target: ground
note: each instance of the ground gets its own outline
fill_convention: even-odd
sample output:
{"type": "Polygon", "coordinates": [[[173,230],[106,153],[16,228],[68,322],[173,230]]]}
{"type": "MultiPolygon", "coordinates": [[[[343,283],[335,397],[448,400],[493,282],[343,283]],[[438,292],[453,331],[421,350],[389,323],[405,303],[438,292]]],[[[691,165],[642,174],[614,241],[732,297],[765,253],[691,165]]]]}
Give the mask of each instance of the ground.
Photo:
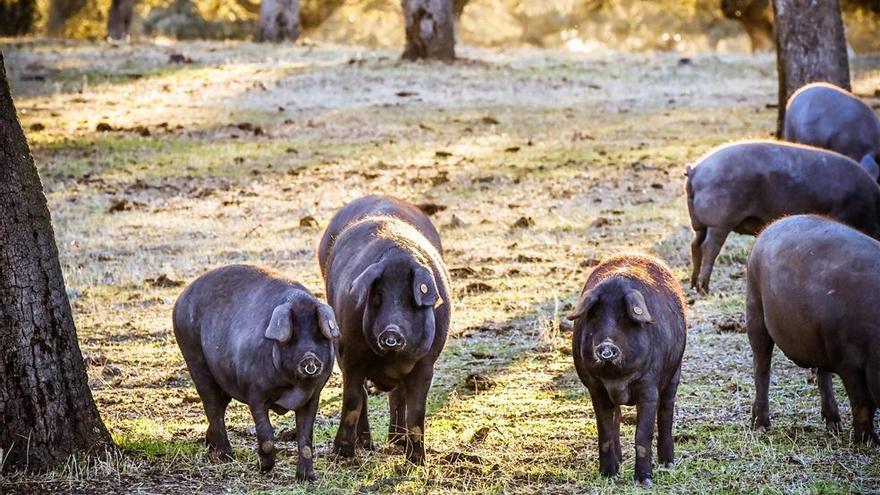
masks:
{"type": "MultiPolygon", "coordinates": [[[[246,43],[108,44],[1,40],[16,102],[46,189],[68,289],[95,400],[121,451],[99,461],[72,460],[62,470],[42,475],[12,475],[0,481],[0,492],[175,493],[632,493],[634,409],[624,408],[622,477],[612,481],[598,477],[596,426],[588,395],[574,373],[568,333],[559,327],[592,266],[605,256],[633,248],[664,258],[683,285],[688,277],[690,232],[683,191],[685,167],[718,144],[737,139],[768,137],[775,127],[776,73],[772,56],[601,53],[588,56],[560,51],[460,49],[463,58],[453,65],[399,62],[398,53],[319,44],[268,46],[246,43]],[[427,467],[407,467],[401,457],[382,450],[342,463],[328,456],[340,409],[340,375],[337,370],[323,393],[316,435],[318,482],[296,484],[292,416],[272,416],[282,449],[274,472],[258,474],[250,416],[242,404],[232,405],[227,420],[238,461],[216,464],[202,447],[206,420],[171,331],[171,307],[184,284],[212,267],[241,262],[269,265],[324,295],[314,249],[333,212],[352,199],[377,192],[400,196],[428,209],[443,238],[455,296],[452,328],[430,395],[426,439],[429,451],[427,467]],[[477,391],[467,385],[471,373],[487,379],[477,391]]],[[[733,235],[722,252],[708,298],[687,289],[690,326],[675,419],[676,467],[655,470],[656,493],[859,493],[880,491],[878,451],[849,443],[851,414],[839,381],[836,386],[844,417],[845,434],[837,438],[824,431],[815,384],[777,351],[771,388],[772,429],[757,433],[748,428],[753,387],[750,349],[741,329],[745,261],[753,238],[733,235]]],[[[877,106],[880,57],[863,55],[852,60],[855,91],[877,106]]],[[[385,440],[387,398],[380,394],[369,399],[375,438],[385,440]]]]}

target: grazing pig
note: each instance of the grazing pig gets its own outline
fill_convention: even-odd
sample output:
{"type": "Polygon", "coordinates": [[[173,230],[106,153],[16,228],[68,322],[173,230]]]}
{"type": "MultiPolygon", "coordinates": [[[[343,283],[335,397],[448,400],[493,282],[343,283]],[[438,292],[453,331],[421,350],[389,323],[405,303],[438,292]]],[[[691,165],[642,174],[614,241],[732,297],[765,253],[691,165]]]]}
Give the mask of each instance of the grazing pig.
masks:
{"type": "Polygon", "coordinates": [[[580,301],[568,318],[574,322],[572,349],[577,374],[589,390],[597,421],[600,471],[603,476],[617,476],[622,456],[620,442],[620,405],[637,405],[635,481],[650,486],[652,474],[652,444],[655,420],[658,428],[658,457],[661,464],[670,466],[674,459],[672,429],[675,396],[680,377],[681,362],[686,343],[686,321],[681,287],[663,261],[646,255],[632,254],[613,257],[600,263],[587,279],[580,301]]]}
{"type": "Polygon", "coordinates": [[[874,159],[880,152],[880,119],[871,108],[851,93],[843,89],[828,83],[816,83],[806,85],[793,94],[788,102],[785,116],[783,137],[787,141],[805,144],[835,151],[845,155],[857,161],[866,161],[865,166],[876,167],[874,159]]]}
{"type": "MultiPolygon", "coordinates": [[[[845,385],[853,413],[853,433],[856,441],[880,444],[880,439],[874,430],[873,418],[880,401],[880,309],[877,299],[880,289],[880,242],[834,220],[812,215],[798,215],[779,220],[765,229],[758,238],[748,261],[746,310],[748,335],[752,350],[756,393],[752,411],[752,425],[757,428],[770,427],[768,391],[772,352],[775,345],[798,366],[817,368],[830,378],[830,373],[837,373],[845,385]]],[[[836,404],[829,403],[827,391],[823,391],[822,412],[827,421],[839,420],[836,404]]]]}
{"type": "Polygon", "coordinates": [[[196,388],[202,400],[209,423],[205,442],[224,459],[232,459],[232,452],[225,426],[225,411],[232,398],[247,404],[255,420],[261,471],[272,470],[275,459],[273,431],[268,415],[269,408],[281,415],[292,409],[296,412],[297,444],[299,457],[296,476],[301,480],[313,480],[315,476],[313,466],[312,433],[321,391],[332,371],[334,359],[334,340],[340,336],[332,308],[317,299],[301,285],[268,270],[246,265],[231,265],[205,273],[189,285],[177,300],[173,312],[174,333],[196,388]]]}
{"type": "Polygon", "coordinates": [[[451,311],[448,293],[448,272],[442,259],[439,236],[428,218],[413,206],[400,200],[383,196],[369,196],[350,203],[336,214],[323,236],[319,250],[319,258],[327,289],[328,301],[338,315],[342,334],[338,354],[343,376],[343,397],[341,421],[334,443],[334,452],[343,457],[354,456],[356,442],[368,450],[373,448],[367,413],[366,380],[370,381],[380,390],[389,392],[389,442],[405,451],[408,462],[419,464],[424,462],[423,436],[426,398],[433,378],[433,366],[445,344],[451,311]]]}
{"type": "Polygon", "coordinates": [[[688,167],[686,184],[688,208],[695,236],[692,245],[693,272],[690,283],[701,292],[708,292],[712,269],[723,244],[731,231],[754,236],[767,224],[785,215],[807,213],[826,215],[853,226],[874,237],[880,234],[880,186],[858,163],[838,153],[802,145],[772,141],[748,141],[723,146],[712,151],[693,168],[688,167]]]}

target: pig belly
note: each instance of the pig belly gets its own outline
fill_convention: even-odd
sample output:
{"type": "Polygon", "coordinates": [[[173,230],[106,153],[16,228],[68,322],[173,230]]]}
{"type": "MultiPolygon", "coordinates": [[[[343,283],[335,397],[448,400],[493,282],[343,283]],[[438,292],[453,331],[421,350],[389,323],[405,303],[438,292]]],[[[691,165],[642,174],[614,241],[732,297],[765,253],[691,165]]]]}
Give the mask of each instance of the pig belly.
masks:
{"type": "Polygon", "coordinates": [[[777,347],[792,361],[800,367],[809,368],[809,367],[828,368],[830,365],[819,328],[816,324],[793,318],[790,314],[780,318],[774,318],[765,314],[765,324],[770,335],[777,347]]]}

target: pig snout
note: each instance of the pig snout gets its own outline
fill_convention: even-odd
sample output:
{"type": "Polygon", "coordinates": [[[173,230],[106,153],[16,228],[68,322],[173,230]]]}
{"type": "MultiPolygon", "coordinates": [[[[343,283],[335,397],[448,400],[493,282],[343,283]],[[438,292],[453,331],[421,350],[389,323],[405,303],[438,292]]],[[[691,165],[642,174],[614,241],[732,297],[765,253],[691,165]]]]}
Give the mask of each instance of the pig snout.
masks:
{"type": "Polygon", "coordinates": [[[406,340],[398,326],[393,324],[385,327],[385,329],[378,335],[377,342],[380,348],[381,349],[387,351],[397,351],[403,349],[406,345],[406,340]]]}
{"type": "Polygon", "coordinates": [[[320,374],[323,368],[323,364],[319,358],[312,352],[307,352],[298,364],[297,368],[300,373],[305,376],[310,377],[320,374]]]}
{"type": "Polygon", "coordinates": [[[604,363],[608,363],[616,361],[621,356],[621,351],[619,347],[609,340],[605,340],[596,346],[594,350],[594,355],[597,362],[604,363]]]}

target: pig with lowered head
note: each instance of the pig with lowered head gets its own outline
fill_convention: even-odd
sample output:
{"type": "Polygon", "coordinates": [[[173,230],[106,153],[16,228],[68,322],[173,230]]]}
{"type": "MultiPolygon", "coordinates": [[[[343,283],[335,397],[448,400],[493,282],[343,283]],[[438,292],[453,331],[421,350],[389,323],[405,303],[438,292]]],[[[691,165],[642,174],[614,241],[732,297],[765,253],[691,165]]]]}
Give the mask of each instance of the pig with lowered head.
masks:
{"type": "Polygon", "coordinates": [[[658,457],[661,464],[672,465],[674,458],[672,427],[675,397],[680,378],[681,362],[686,343],[686,320],[681,289],[668,267],[661,260],[642,254],[628,254],[609,258],[598,265],[587,278],[580,300],[568,318],[574,322],[572,348],[576,372],[589,391],[597,420],[600,471],[603,476],[617,476],[622,458],[620,443],[620,405],[635,405],[637,409],[635,481],[650,487],[652,475],[652,446],[655,422],[658,428],[658,457]]]}
{"type": "Polygon", "coordinates": [[[442,258],[439,235],[429,219],[414,206],[398,199],[385,196],[368,196],[349,203],[335,215],[323,236],[319,250],[319,259],[327,288],[328,300],[338,316],[342,335],[337,355],[343,375],[343,395],[341,421],[334,443],[334,452],[343,457],[353,457],[356,443],[367,449],[373,448],[367,413],[366,380],[382,391],[389,391],[389,441],[404,451],[409,462],[420,464],[424,462],[424,424],[426,400],[433,376],[433,366],[445,344],[451,311],[448,292],[448,273],[442,258]]]}
{"type": "Polygon", "coordinates": [[[190,284],[177,300],[173,312],[173,324],[175,336],[203,405],[209,422],[205,443],[222,458],[232,459],[232,452],[225,426],[225,411],[232,398],[248,405],[256,425],[260,469],[265,473],[273,468],[275,460],[274,434],[268,415],[269,408],[280,414],[295,410],[298,455],[297,478],[301,480],[315,480],[313,465],[313,428],[322,389],[332,372],[335,349],[334,341],[339,337],[339,329],[332,309],[314,296],[303,286],[269,270],[247,265],[231,265],[207,272],[190,284]]]}
{"type": "Polygon", "coordinates": [[[793,214],[812,213],[826,215],[852,226],[874,237],[880,236],[880,187],[873,176],[856,162],[836,152],[797,144],[773,141],[745,141],[722,146],[710,152],[694,168],[688,167],[686,185],[688,209],[695,236],[691,246],[693,266],[691,284],[701,292],[708,292],[711,274],[716,259],[729,233],[756,235],[766,225],[780,217],[793,214]]]}
{"type": "MultiPolygon", "coordinates": [[[[853,436],[856,441],[880,445],[880,439],[874,429],[873,419],[880,402],[880,306],[880,242],[836,221],[812,215],[798,215],[782,219],[767,227],[757,239],[748,261],[746,309],[747,330],[752,351],[756,394],[752,410],[752,423],[755,428],[770,427],[768,393],[772,353],[775,345],[797,365],[839,375],[845,385],[853,414],[853,436]]],[[[837,406],[828,402],[828,396],[823,393],[822,413],[829,422],[829,409],[837,414],[837,406]]]]}
{"type": "Polygon", "coordinates": [[[880,152],[880,120],[872,108],[848,91],[829,83],[812,83],[801,88],[789,98],[785,115],[783,137],[787,141],[805,144],[835,151],[862,163],[867,167],[877,167],[875,160],[880,152]]]}

